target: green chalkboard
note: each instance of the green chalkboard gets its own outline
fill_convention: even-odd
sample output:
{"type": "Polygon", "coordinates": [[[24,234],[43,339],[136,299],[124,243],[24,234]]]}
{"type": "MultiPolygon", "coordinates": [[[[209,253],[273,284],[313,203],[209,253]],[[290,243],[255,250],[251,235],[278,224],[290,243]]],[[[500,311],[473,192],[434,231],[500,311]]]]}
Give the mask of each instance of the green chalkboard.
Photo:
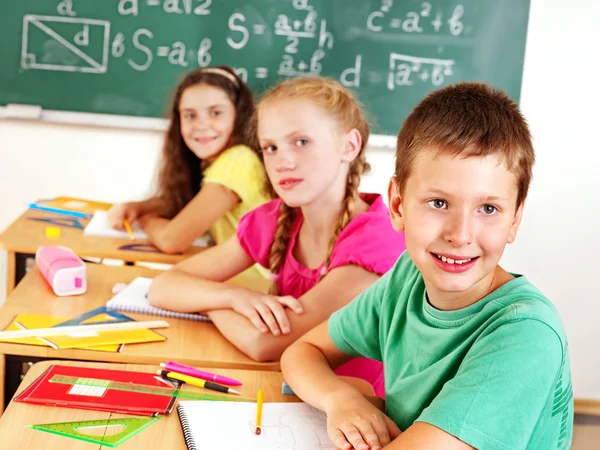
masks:
{"type": "Polygon", "coordinates": [[[258,95],[283,77],[317,74],[336,78],[355,90],[372,120],[375,134],[394,135],[411,108],[425,95],[438,87],[462,80],[486,81],[504,90],[515,100],[519,101],[530,0],[523,0],[162,0],[19,0],[4,3],[0,8],[0,104],[32,104],[51,110],[160,118],[166,109],[170,92],[184,72],[199,66],[228,64],[235,68],[258,95]]]}

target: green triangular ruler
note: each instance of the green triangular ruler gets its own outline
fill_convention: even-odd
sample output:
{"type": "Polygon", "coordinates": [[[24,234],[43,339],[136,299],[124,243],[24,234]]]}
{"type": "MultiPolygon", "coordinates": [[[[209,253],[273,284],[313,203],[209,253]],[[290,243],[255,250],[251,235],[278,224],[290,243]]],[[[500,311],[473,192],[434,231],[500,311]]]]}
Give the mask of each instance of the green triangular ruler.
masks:
{"type": "Polygon", "coordinates": [[[134,417],[114,419],[108,419],[84,421],[29,425],[27,427],[37,430],[81,440],[92,443],[100,444],[112,448],[116,447],[130,438],[159,419],[160,415],[156,417],[134,417]],[[87,434],[85,430],[96,431],[100,428],[106,428],[105,435],[87,434]],[[111,433],[110,427],[122,427],[123,425],[125,429],[116,433],[111,433]]]}

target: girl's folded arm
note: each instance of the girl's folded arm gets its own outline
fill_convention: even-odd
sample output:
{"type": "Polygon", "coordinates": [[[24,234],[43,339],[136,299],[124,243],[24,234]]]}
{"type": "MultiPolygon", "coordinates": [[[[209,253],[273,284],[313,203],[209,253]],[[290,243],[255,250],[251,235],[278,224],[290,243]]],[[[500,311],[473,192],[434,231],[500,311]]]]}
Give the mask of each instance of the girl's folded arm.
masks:
{"type": "Polygon", "coordinates": [[[148,235],[152,243],[164,253],[179,253],[188,249],[194,241],[208,231],[215,221],[222,217],[238,203],[240,199],[237,194],[221,184],[207,183],[201,190],[173,219],[165,219],[152,214],[141,217],[139,221],[141,226],[148,235]]]}
{"type": "Polygon", "coordinates": [[[210,310],[230,307],[231,299],[246,292],[247,288],[222,283],[252,266],[254,262],[241,247],[236,236],[233,236],[223,244],[208,249],[181,262],[154,279],[150,287],[148,299],[153,306],[180,312],[205,312],[210,310]]]}
{"type": "Polygon", "coordinates": [[[299,299],[303,309],[302,314],[297,314],[289,309],[285,309],[290,325],[290,333],[276,336],[271,333],[262,333],[245,317],[231,310],[212,310],[209,314],[214,323],[224,336],[238,348],[256,361],[272,361],[279,360],[285,349],[307,332],[328,318],[334,312],[344,306],[377,280],[379,276],[359,266],[353,265],[346,265],[331,270],[326,277],[299,299]]]}

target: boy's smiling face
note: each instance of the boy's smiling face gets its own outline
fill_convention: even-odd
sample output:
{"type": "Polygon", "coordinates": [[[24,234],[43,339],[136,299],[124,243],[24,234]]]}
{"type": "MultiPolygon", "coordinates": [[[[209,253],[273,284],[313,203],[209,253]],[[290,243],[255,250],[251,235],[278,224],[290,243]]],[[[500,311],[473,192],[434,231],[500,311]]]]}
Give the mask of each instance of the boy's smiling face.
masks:
{"type": "Polygon", "coordinates": [[[393,178],[389,190],[390,210],[394,227],[399,231],[405,230],[407,249],[412,260],[423,275],[430,303],[437,308],[447,310],[462,308],[476,302],[505,282],[508,274],[497,265],[507,244],[514,241],[522,214],[522,206],[516,207],[518,191],[516,177],[497,156],[475,157],[452,156],[432,149],[420,152],[414,161],[402,195],[398,191],[397,181],[393,178]]]}

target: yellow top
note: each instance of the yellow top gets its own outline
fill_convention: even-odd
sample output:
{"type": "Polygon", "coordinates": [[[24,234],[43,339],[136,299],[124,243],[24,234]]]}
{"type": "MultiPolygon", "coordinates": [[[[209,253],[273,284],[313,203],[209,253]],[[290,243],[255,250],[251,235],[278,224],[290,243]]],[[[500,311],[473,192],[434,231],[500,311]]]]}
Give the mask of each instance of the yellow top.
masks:
{"type": "MultiPolygon", "coordinates": [[[[237,194],[241,201],[212,225],[210,231],[216,243],[221,244],[235,234],[239,221],[245,214],[270,200],[264,189],[266,178],[264,167],[258,155],[248,147],[244,145],[237,145],[222,152],[212,164],[204,170],[202,184],[215,183],[223,185],[237,194]]],[[[268,271],[255,264],[253,271],[265,277],[268,277],[268,271]]]]}

